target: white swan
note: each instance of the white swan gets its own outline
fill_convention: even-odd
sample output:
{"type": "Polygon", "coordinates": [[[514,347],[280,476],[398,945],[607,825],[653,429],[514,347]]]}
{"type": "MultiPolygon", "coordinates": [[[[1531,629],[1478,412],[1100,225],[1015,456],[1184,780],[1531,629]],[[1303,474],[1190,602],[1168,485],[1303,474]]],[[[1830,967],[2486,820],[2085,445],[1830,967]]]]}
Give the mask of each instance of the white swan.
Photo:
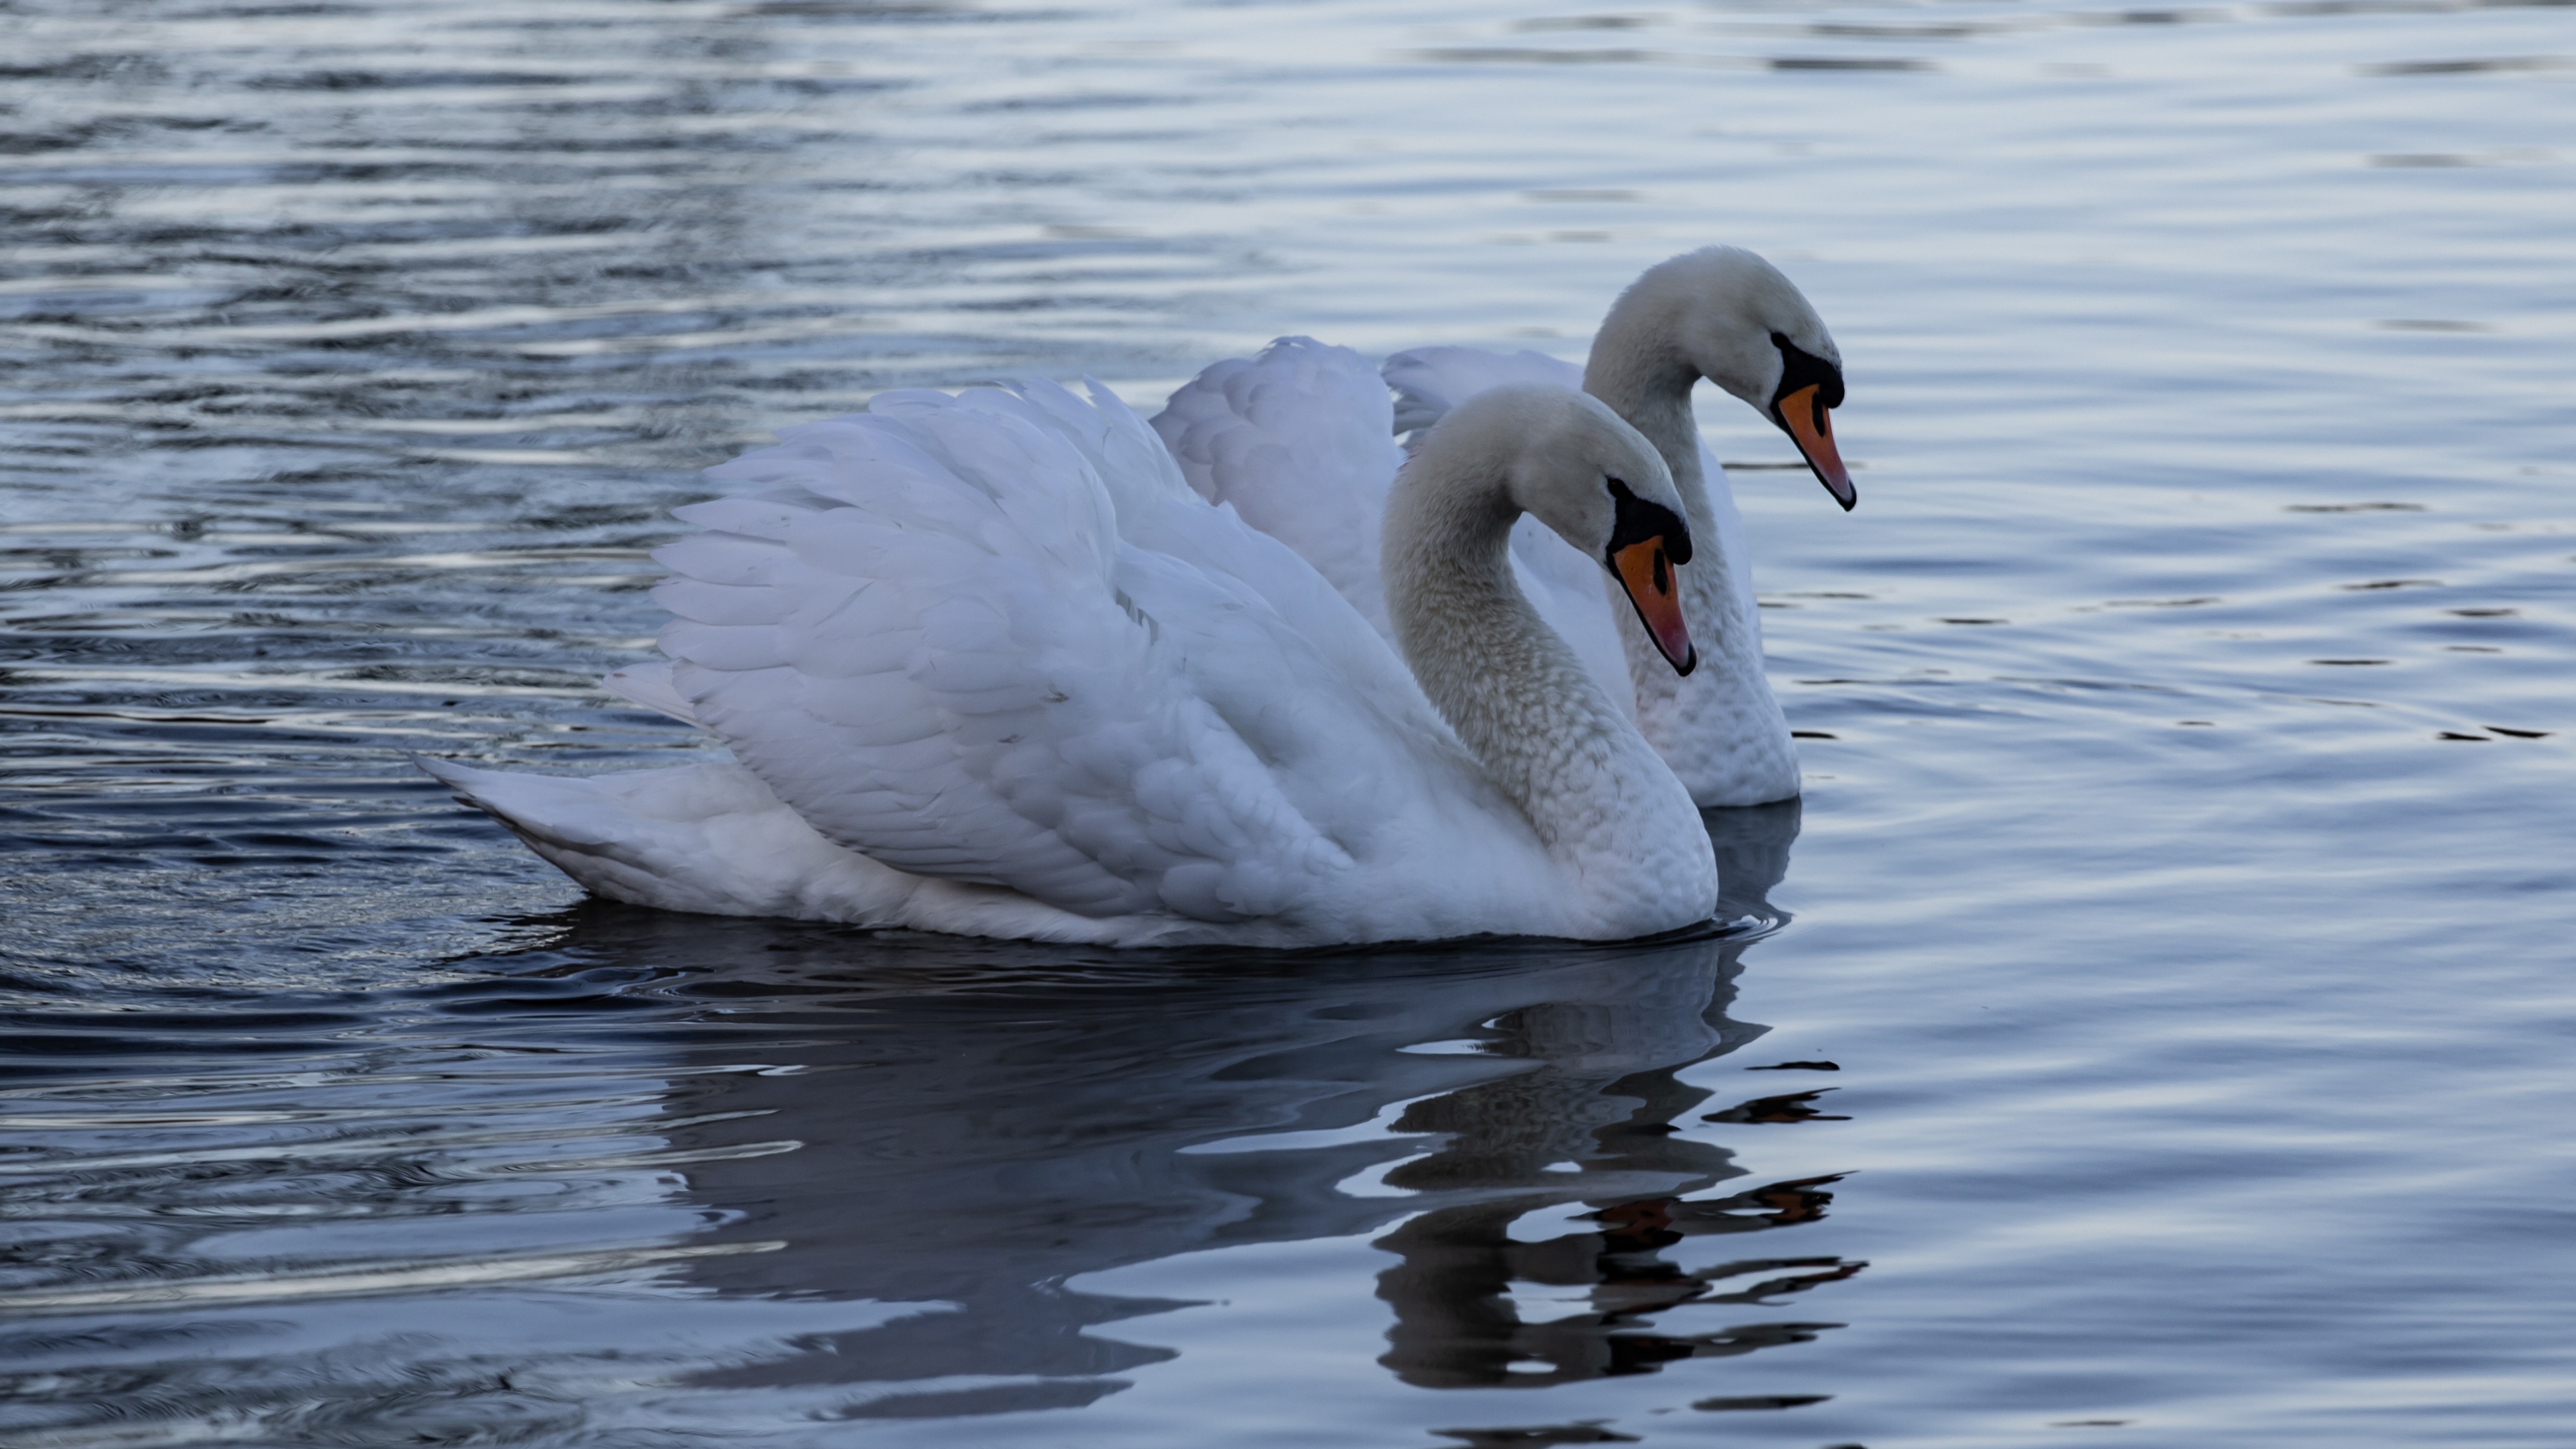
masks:
{"type": "Polygon", "coordinates": [[[1800,775],[1787,724],[1767,683],[1744,529],[1721,468],[1700,444],[1688,397],[1701,376],[1750,403],[1790,434],[1818,477],[1847,510],[1856,500],[1825,411],[1843,400],[1839,352],[1813,307],[1774,266],[1741,248],[1709,247],[1649,268],[1612,306],[1583,369],[1534,351],[1508,355],[1452,346],[1397,353],[1382,370],[1397,396],[1392,407],[1357,355],[1300,338],[1281,339],[1257,358],[1222,361],[1176,392],[1154,424],[1196,488],[1297,549],[1384,629],[1370,566],[1384,491],[1400,458],[1388,435],[1424,428],[1462,401],[1498,384],[1537,383],[1585,387],[1652,439],[1672,472],[1702,558],[1725,566],[1690,570],[1685,608],[1702,648],[1703,668],[1684,679],[1655,663],[1651,644],[1586,561],[1532,523],[1513,536],[1515,567],[1535,604],[1615,697],[1631,701],[1641,729],[1703,807],[1760,804],[1797,795],[1800,775]]]}
{"type": "Polygon", "coordinates": [[[1692,664],[1674,567],[1692,556],[1680,499],[1652,446],[1599,402],[1563,388],[1509,387],[1461,405],[1433,431],[1396,484],[1386,525],[1383,596],[1411,670],[1321,576],[1282,545],[1192,492],[1143,420],[1095,386],[1090,404],[1051,385],[882,395],[866,414],[790,430],[783,441],[712,471],[747,491],[679,511],[710,530],[664,548],[667,670],[620,671],[611,687],[708,728],[740,761],[579,779],[423,764],[592,891],[639,905],[1134,946],[1215,942],[1292,946],[1501,933],[1621,940],[1703,921],[1717,900],[1713,850],[1685,790],[1524,600],[1505,562],[1508,533],[1525,510],[1623,578],[1678,669],[1692,664]]]}

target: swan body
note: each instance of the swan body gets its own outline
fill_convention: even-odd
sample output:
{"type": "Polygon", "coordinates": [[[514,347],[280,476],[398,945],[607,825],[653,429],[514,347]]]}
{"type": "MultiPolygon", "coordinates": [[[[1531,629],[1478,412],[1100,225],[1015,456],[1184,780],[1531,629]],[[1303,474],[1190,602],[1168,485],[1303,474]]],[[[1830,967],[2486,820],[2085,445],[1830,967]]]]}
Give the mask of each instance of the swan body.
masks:
{"type": "Polygon", "coordinates": [[[1392,489],[1379,593],[1403,658],[1315,567],[1190,487],[1152,430],[1114,398],[1035,383],[1009,389],[886,393],[861,415],[789,430],[781,442],[711,471],[744,491],[679,511],[708,530],[664,548],[667,668],[619,671],[612,689],[713,732],[735,760],[580,779],[423,762],[423,766],[597,894],[673,909],[1116,945],[1314,945],[1498,933],[1623,940],[1705,920],[1717,900],[1714,857],[1687,793],[1528,601],[1508,564],[1510,530],[1525,512],[1621,568],[1652,553],[1673,667],[1690,664],[1676,592],[1691,550],[1680,499],[1652,446],[1597,401],[1563,389],[1509,388],[1462,405],[1431,434],[1392,489]]]}
{"type": "Polygon", "coordinates": [[[1711,247],[1652,267],[1614,303],[1584,368],[1529,350],[1512,355],[1452,346],[1396,353],[1381,370],[1393,404],[1360,377],[1357,355],[1300,338],[1281,339],[1256,358],[1221,361],[1178,391],[1153,424],[1202,495],[1234,504],[1248,521],[1296,549],[1337,585],[1358,576],[1364,587],[1343,589],[1365,616],[1387,625],[1364,580],[1395,456],[1387,435],[1424,430],[1462,402],[1498,386],[1582,386],[1653,440],[1676,482],[1697,547],[1724,567],[1687,569],[1685,609],[1703,653],[1700,670],[1676,677],[1589,561],[1532,520],[1515,529],[1512,558],[1527,595],[1637,723],[1701,806],[1741,806],[1795,797],[1799,765],[1786,721],[1767,682],[1746,532],[1721,467],[1701,444],[1688,401],[1693,384],[1707,376],[1789,429],[1839,500],[1851,494],[1821,409],[1840,402],[1839,353],[1813,308],[1773,266],[1741,248],[1711,247]],[[1775,404],[1830,375],[1829,396],[1803,414],[1775,404]]]}

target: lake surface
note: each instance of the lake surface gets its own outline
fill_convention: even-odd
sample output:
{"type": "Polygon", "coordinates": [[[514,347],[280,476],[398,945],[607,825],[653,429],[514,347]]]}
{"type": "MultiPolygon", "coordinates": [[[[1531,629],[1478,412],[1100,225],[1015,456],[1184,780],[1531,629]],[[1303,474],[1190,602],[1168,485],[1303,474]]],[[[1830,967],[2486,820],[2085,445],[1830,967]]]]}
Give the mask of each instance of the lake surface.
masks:
{"type": "Polygon", "coordinates": [[[2564,5],[2423,0],[1795,5],[848,3],[30,3],[0,7],[0,442],[0,1006],[0,1437],[15,1445],[1543,1446],[2564,1446],[2576,1421],[2576,706],[2576,30],[2564,5]],[[1722,397],[1703,410],[1756,536],[1773,674],[1804,750],[1803,804],[1716,814],[1732,927],[1656,946],[1130,957],[659,914],[598,904],[410,769],[404,751],[567,770],[677,762],[701,743],[593,687],[656,629],[647,558],[708,463],[884,388],[1092,372],[1147,406],[1208,361],[1301,331],[1373,352],[1444,340],[1579,354],[1607,299],[1646,263],[1715,240],[1764,250],[1818,303],[1846,352],[1860,511],[1841,517],[1764,422],[1722,397]]]}

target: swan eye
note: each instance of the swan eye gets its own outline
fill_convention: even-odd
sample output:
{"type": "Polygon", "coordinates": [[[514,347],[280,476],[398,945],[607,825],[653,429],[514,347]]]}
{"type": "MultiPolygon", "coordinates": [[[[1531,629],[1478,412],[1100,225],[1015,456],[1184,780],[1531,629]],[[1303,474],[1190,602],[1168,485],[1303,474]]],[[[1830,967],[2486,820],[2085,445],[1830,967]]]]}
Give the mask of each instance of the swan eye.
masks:
{"type": "Polygon", "coordinates": [[[1799,349],[1784,333],[1770,334],[1783,359],[1782,374],[1767,411],[1773,423],[1791,436],[1813,472],[1845,511],[1855,506],[1857,497],[1833,439],[1828,410],[1842,403],[1845,393],[1839,366],[1799,349]]]}
{"type": "Polygon", "coordinates": [[[1637,497],[1622,480],[1613,478],[1606,480],[1616,506],[1613,531],[1604,559],[1615,572],[1619,569],[1618,556],[1635,545],[1650,542],[1658,545],[1656,559],[1659,570],[1664,566],[1667,552],[1671,566],[1689,563],[1693,551],[1687,526],[1680,516],[1662,504],[1637,497]]]}
{"type": "Polygon", "coordinates": [[[1783,359],[1782,375],[1771,400],[1770,410],[1778,421],[1783,401],[1810,387],[1816,388],[1816,405],[1821,408],[1836,408],[1844,401],[1845,387],[1839,367],[1800,348],[1784,334],[1774,331],[1770,337],[1783,359]]]}

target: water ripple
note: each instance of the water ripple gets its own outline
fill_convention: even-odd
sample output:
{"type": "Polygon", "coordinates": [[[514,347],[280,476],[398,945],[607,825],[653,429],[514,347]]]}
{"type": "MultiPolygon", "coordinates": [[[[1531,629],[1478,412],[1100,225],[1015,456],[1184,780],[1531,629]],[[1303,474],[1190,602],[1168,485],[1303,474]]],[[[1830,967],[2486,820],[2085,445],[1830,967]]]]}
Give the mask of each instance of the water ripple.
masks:
{"type": "Polygon", "coordinates": [[[2566,1418],[2563,1138],[2570,669],[2562,94],[2569,53],[2557,0],[1872,6],[1042,5],[999,0],[77,5],[13,9],[0,179],[0,1013],[0,1438],[31,1444],[832,1444],[1678,1443],[1999,1445],[2116,1426],[2130,1445],[2557,1444],[2566,1418]],[[1269,959],[1106,955],[627,912],[593,904],[409,767],[406,750],[545,769],[667,764],[705,746],[593,683],[650,650],[649,554],[706,463],[891,387],[1094,373],[1147,406],[1206,360],[1299,331],[1379,352],[1441,340],[1578,354],[1606,299],[1647,261],[1718,239],[1771,254],[1831,317],[1853,380],[1843,430],[1877,482],[1850,518],[1822,509],[1777,430],[1719,397],[1704,412],[1757,541],[1771,669],[1807,765],[1806,806],[1713,814],[1736,929],[1611,952],[1510,945],[1269,959]]]}

